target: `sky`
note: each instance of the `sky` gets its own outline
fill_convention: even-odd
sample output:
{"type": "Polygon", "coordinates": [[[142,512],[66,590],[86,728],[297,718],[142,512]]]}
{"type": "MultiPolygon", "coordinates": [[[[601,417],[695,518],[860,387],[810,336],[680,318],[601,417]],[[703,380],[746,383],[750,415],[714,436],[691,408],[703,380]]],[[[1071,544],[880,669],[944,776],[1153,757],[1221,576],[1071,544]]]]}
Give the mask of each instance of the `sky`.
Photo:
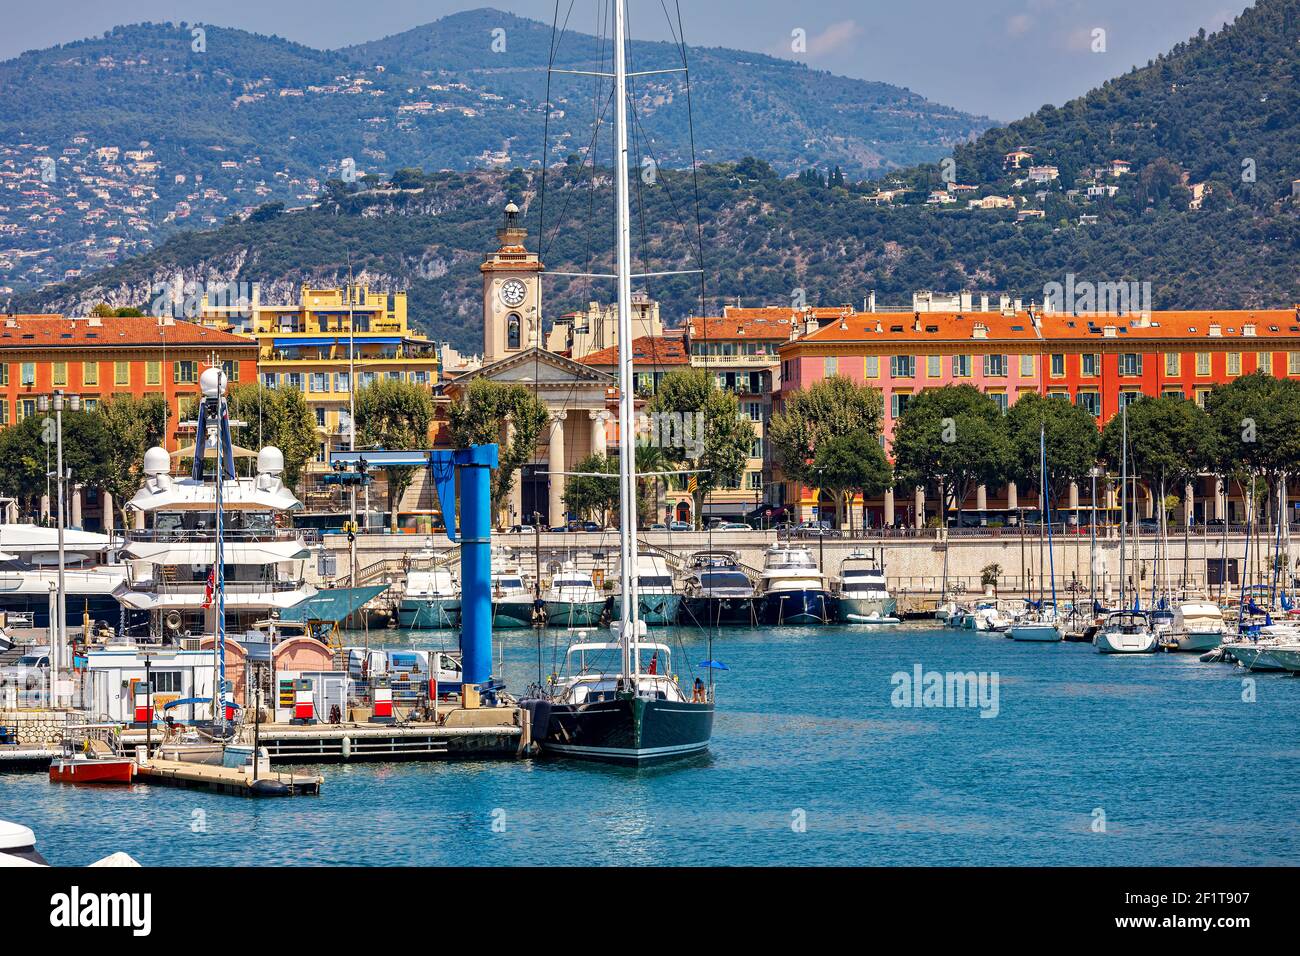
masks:
{"type": "MultiPolygon", "coordinates": [[[[934,101],[1002,121],[1014,120],[1048,103],[1059,104],[1153,58],[1202,28],[1213,31],[1251,5],[1245,0],[822,0],[802,4],[789,0],[679,0],[688,44],[759,51],[799,60],[834,73],[904,86],[934,101]]],[[[557,0],[272,0],[68,0],[52,5],[5,0],[0,38],[0,59],[97,34],[113,26],[140,21],[208,23],[277,35],[317,48],[334,48],[401,32],[458,11],[488,6],[551,23],[557,0]]],[[[629,18],[641,39],[668,37],[660,0],[629,0],[629,18]]],[[[596,0],[574,0],[574,23],[593,22],[596,0]]],[[[571,0],[559,0],[562,13],[571,0]]]]}

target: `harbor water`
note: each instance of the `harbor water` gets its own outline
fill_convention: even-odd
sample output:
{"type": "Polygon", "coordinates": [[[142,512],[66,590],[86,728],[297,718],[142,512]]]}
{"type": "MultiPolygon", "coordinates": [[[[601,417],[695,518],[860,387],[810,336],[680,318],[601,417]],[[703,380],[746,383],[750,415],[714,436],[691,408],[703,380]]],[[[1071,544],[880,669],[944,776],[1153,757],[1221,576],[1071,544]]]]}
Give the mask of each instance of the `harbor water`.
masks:
{"type": "MultiPolygon", "coordinates": [[[[710,755],[641,770],[558,760],[321,765],[310,769],[325,776],[322,796],[284,800],[252,800],[141,785],[94,790],[50,784],[43,773],[0,775],[0,817],[33,827],[42,854],[57,864],[83,864],[122,849],[147,866],[553,864],[1186,865],[1300,864],[1300,745],[1297,741],[1300,681],[1282,674],[1255,674],[1177,654],[1101,656],[1088,644],[1027,644],[973,632],[904,625],[722,630],[711,649],[700,631],[674,628],[674,668],[688,686],[693,665],[711,655],[731,668],[717,674],[718,711],[710,755]],[[918,667],[923,674],[976,673],[989,693],[963,706],[895,706],[925,703],[920,692],[903,693],[918,667]]],[[[495,633],[505,679],[517,693],[537,679],[538,650],[533,631],[495,633]]],[[[454,646],[455,634],[387,632],[385,646],[454,646]]],[[[542,657],[549,671],[555,642],[568,635],[548,631],[542,657]]]]}

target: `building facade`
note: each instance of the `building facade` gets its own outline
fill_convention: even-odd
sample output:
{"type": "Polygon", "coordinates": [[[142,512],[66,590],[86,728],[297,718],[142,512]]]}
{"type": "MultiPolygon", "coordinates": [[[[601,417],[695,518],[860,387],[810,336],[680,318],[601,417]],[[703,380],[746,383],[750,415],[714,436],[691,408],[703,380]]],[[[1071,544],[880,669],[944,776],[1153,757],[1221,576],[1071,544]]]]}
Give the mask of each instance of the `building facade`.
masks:
{"type": "MultiPolygon", "coordinates": [[[[1033,310],[1006,306],[941,312],[861,312],[798,323],[793,337],[779,347],[784,395],[836,374],[879,389],[883,402],[885,448],[889,451],[895,421],[918,391],[953,384],[970,384],[993,397],[1004,410],[1027,392],[1057,396],[1089,411],[1101,426],[1140,395],[1180,397],[1202,405],[1213,387],[1258,370],[1281,377],[1300,377],[1300,309],[1147,312],[1124,316],[1043,314],[1033,310]]],[[[892,493],[866,507],[874,523],[922,523],[938,512],[919,489],[909,501],[896,503],[892,493]]],[[[1233,517],[1241,505],[1229,502],[1226,515],[1220,486],[1207,477],[1190,490],[1188,513],[1200,517],[1233,517]]],[[[981,489],[966,507],[978,511],[1013,511],[1025,504],[1013,483],[1000,489],[981,489]]],[[[815,489],[786,486],[803,519],[816,517],[823,502],[815,489]]],[[[1078,489],[1071,492],[1071,506],[1078,506],[1078,489]]]]}
{"type": "Polygon", "coordinates": [[[254,296],[251,302],[227,306],[214,305],[204,300],[200,322],[254,337],[258,347],[257,377],[267,388],[288,387],[300,389],[315,417],[319,439],[315,460],[307,466],[309,474],[326,471],[329,452],[349,449],[352,430],[350,403],[352,390],[385,378],[431,388],[439,380],[440,352],[437,344],[411,330],[408,320],[406,293],[380,293],[363,286],[316,288],[304,285],[295,304],[265,305],[254,296]]]}
{"type": "MultiPolygon", "coordinates": [[[[39,414],[39,399],[59,391],[80,397],[84,410],[94,411],[102,401],[116,395],[162,395],[168,406],[168,422],[163,445],[174,453],[194,439],[180,434],[184,409],[191,403],[202,369],[220,360],[232,382],[256,380],[257,344],[244,337],[192,323],[152,317],[99,317],[69,318],[57,315],[8,315],[0,328],[0,428],[39,414]]],[[[68,515],[71,525],[92,529],[113,527],[114,513],[110,496],[75,484],[71,490],[68,515]]],[[[49,514],[48,501],[42,509],[49,514]]]]}

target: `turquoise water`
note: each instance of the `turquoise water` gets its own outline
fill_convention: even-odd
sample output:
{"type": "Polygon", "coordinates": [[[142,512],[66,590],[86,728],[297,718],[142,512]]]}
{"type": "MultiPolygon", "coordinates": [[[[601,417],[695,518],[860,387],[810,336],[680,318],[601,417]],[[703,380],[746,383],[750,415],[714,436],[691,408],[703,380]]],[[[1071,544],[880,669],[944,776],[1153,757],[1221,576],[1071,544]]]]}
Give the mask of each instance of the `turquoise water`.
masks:
{"type": "MultiPolygon", "coordinates": [[[[0,817],[32,826],[44,855],[55,863],[82,864],[120,849],[148,865],[679,864],[1159,865],[1300,863],[1300,681],[1283,675],[1254,675],[1254,702],[1243,702],[1245,673],[1225,665],[1200,664],[1195,655],[1102,656],[1086,644],[1028,645],[993,636],[903,626],[886,632],[847,628],[724,631],[713,652],[733,669],[719,677],[718,714],[710,756],[643,771],[557,761],[325,765],[321,797],[259,801],[144,786],[96,790],[52,785],[39,774],[0,776],[0,817]],[[984,719],[977,708],[894,708],[892,674],[923,670],[987,672],[998,676],[998,716],[984,719]]],[[[536,678],[537,649],[531,633],[502,635],[505,679],[517,690],[536,678]]],[[[697,633],[681,631],[687,653],[676,666],[705,659],[707,647],[697,633]]]]}

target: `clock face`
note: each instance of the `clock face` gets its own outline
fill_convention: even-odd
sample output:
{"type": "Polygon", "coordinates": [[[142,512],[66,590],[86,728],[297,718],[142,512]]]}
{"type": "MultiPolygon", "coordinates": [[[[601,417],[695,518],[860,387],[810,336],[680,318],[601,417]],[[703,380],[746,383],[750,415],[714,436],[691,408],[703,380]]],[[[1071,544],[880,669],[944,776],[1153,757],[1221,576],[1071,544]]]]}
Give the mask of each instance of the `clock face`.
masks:
{"type": "Polygon", "coordinates": [[[524,301],[527,294],[527,288],[521,280],[512,278],[505,281],[501,286],[499,292],[502,301],[509,307],[519,307],[524,301]]]}

